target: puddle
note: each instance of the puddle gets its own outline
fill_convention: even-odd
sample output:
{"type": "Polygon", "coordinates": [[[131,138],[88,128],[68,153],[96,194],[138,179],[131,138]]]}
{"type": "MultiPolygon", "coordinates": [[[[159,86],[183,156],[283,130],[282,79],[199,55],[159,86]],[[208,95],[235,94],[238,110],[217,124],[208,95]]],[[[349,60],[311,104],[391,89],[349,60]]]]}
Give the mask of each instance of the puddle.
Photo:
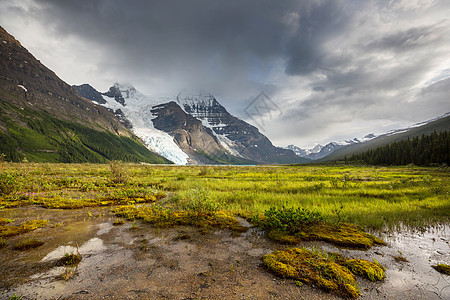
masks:
{"type": "MultiPolygon", "coordinates": [[[[31,217],[37,213],[55,220],[64,220],[63,226],[50,227],[27,234],[47,242],[42,247],[26,252],[14,252],[9,245],[0,260],[0,269],[9,275],[0,278],[12,280],[7,283],[0,281],[0,299],[6,299],[15,293],[27,299],[95,299],[106,298],[129,299],[181,299],[185,298],[232,299],[266,299],[270,298],[287,299],[340,299],[306,285],[298,288],[292,281],[276,277],[265,270],[261,265],[261,257],[273,251],[288,247],[268,240],[260,229],[253,227],[243,219],[238,219],[241,225],[251,228],[245,233],[236,234],[224,229],[208,232],[189,227],[157,229],[145,223],[139,224],[138,228],[130,230],[129,222],[122,226],[111,226],[111,217],[85,219],[87,211],[48,211],[23,209],[11,211],[19,217],[24,212],[31,217]],[[65,271],[65,267],[55,267],[51,262],[69,253],[77,253],[76,240],[83,258],[74,272],[74,276],[67,281],[56,279],[65,271]],[[51,265],[43,269],[44,264],[51,265]]],[[[378,260],[386,269],[386,281],[379,283],[372,283],[363,279],[358,279],[362,294],[360,299],[450,299],[450,278],[435,271],[430,266],[439,263],[450,263],[449,228],[444,227],[419,233],[406,231],[393,234],[376,234],[388,242],[389,246],[376,246],[367,251],[342,249],[322,242],[304,242],[298,246],[319,247],[328,252],[339,252],[348,257],[378,260]],[[400,252],[409,262],[397,262],[394,258],[400,252]]],[[[23,237],[11,238],[12,244],[23,237]]]]}
{"type": "Polygon", "coordinates": [[[440,263],[450,264],[450,248],[449,244],[450,232],[450,227],[443,227],[441,228],[431,228],[423,232],[405,232],[386,234],[373,233],[379,236],[387,242],[389,246],[375,246],[366,251],[358,250],[341,249],[321,242],[312,242],[306,243],[308,247],[319,247],[328,252],[338,252],[348,257],[366,259],[370,261],[375,259],[381,263],[386,269],[386,278],[384,282],[374,284],[359,280],[362,293],[360,299],[378,299],[382,298],[391,299],[422,299],[427,300],[450,299],[450,277],[437,272],[430,266],[440,263]],[[408,260],[408,262],[398,262],[393,258],[400,255],[408,260]]]}
{"type": "Polygon", "coordinates": [[[99,229],[96,234],[99,235],[101,235],[109,233],[114,226],[112,224],[108,223],[102,223],[97,225],[99,229]]]}
{"type": "MultiPolygon", "coordinates": [[[[79,251],[83,256],[91,254],[102,251],[107,248],[103,245],[103,241],[99,238],[96,237],[91,239],[79,247],[79,251]]],[[[77,248],[73,246],[67,245],[65,246],[61,246],[49,253],[41,260],[43,262],[51,260],[59,259],[65,255],[66,253],[71,254],[77,254],[77,248]]]]}
{"type": "Polygon", "coordinates": [[[249,222],[244,219],[240,217],[236,217],[236,219],[240,225],[244,227],[249,228],[252,226],[249,222]]]}

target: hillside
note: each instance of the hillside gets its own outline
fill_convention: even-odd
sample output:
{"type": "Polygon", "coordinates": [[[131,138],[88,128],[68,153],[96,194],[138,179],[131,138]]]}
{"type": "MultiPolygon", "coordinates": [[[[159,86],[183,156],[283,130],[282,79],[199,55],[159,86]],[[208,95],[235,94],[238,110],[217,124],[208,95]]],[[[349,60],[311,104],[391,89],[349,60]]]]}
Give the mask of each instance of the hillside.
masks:
{"type": "Polygon", "coordinates": [[[76,90],[60,79],[57,75],[42,64],[31,54],[12,36],[0,27],[0,152],[5,154],[7,160],[19,161],[25,159],[38,162],[105,162],[109,160],[117,160],[154,163],[168,163],[169,161],[147,149],[138,138],[123,125],[110,111],[79,96],[76,90]]]}
{"type": "Polygon", "coordinates": [[[411,139],[423,135],[429,135],[436,131],[437,133],[450,130],[450,115],[444,115],[444,117],[435,119],[429,122],[424,122],[416,126],[396,131],[381,135],[367,142],[346,146],[336,150],[329,155],[317,161],[319,162],[328,161],[344,160],[347,157],[365,152],[383,146],[396,142],[410,138],[411,139]]]}

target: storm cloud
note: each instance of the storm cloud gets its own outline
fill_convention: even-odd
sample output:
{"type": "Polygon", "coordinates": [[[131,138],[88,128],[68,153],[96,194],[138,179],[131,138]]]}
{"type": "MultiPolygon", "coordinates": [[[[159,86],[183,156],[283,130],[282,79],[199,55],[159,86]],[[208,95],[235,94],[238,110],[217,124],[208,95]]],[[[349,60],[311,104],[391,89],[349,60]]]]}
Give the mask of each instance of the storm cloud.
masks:
{"type": "Polygon", "coordinates": [[[268,119],[260,130],[278,145],[296,144],[306,146],[338,139],[349,139],[373,132],[377,133],[425,120],[450,111],[449,86],[450,66],[450,4],[446,1],[350,1],[328,0],[274,1],[213,1],[209,0],[173,1],[127,1],[93,0],[73,1],[49,0],[6,1],[0,0],[1,24],[39,59],[70,84],[89,83],[101,91],[106,91],[113,82],[128,82],[147,95],[174,95],[184,87],[210,90],[234,114],[251,122],[243,110],[260,91],[265,91],[283,112],[268,119]]]}

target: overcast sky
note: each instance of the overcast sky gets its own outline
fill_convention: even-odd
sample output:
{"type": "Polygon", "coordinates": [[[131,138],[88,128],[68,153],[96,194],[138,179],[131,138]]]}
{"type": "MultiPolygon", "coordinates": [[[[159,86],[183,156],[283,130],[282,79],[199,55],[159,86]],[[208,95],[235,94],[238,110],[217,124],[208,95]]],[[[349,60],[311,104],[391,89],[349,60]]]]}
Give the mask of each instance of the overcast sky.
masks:
{"type": "Polygon", "coordinates": [[[426,0],[353,0],[268,1],[220,0],[139,1],[91,0],[68,1],[0,0],[0,25],[13,35],[37,58],[69,84],[89,83],[103,93],[115,82],[130,83],[146,95],[169,96],[176,95],[181,88],[208,89],[233,114],[255,125],[278,146],[293,144],[304,147],[312,147],[317,143],[361,137],[369,133],[381,133],[435,117],[450,111],[450,1],[426,0]],[[261,91],[266,92],[273,102],[273,111],[259,119],[250,118],[245,109],[261,91]]]}

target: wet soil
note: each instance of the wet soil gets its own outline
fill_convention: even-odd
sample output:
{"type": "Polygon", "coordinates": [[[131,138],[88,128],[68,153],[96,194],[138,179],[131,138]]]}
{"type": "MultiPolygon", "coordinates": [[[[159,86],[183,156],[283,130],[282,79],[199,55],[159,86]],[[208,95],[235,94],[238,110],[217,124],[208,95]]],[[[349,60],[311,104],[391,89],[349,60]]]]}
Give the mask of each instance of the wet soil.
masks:
{"type": "MultiPolygon", "coordinates": [[[[262,265],[262,255],[288,247],[270,241],[257,229],[250,229],[244,233],[235,233],[228,230],[208,230],[190,227],[158,228],[139,222],[113,226],[114,217],[109,212],[109,208],[69,210],[50,210],[36,207],[0,210],[0,217],[14,218],[18,222],[34,219],[48,219],[52,225],[26,234],[6,239],[9,245],[0,251],[0,299],[6,299],[14,294],[27,299],[339,299],[305,284],[298,288],[292,280],[279,278],[267,272],[262,265]],[[56,261],[67,253],[76,253],[77,247],[82,256],[82,260],[77,267],[70,268],[57,265],[56,261]],[[12,250],[14,243],[29,237],[46,242],[43,246],[25,251],[12,250]],[[67,281],[61,278],[61,274],[71,274],[67,281]]],[[[299,246],[320,247],[327,251],[339,252],[349,257],[370,259],[375,258],[386,267],[386,281],[381,283],[374,283],[358,278],[362,294],[361,299],[450,299],[450,278],[431,269],[432,264],[449,262],[449,228],[423,234],[411,233],[383,236],[391,246],[374,247],[368,251],[340,249],[321,242],[306,242],[299,246]],[[393,257],[399,254],[398,249],[409,262],[397,262],[393,257]]]]}

